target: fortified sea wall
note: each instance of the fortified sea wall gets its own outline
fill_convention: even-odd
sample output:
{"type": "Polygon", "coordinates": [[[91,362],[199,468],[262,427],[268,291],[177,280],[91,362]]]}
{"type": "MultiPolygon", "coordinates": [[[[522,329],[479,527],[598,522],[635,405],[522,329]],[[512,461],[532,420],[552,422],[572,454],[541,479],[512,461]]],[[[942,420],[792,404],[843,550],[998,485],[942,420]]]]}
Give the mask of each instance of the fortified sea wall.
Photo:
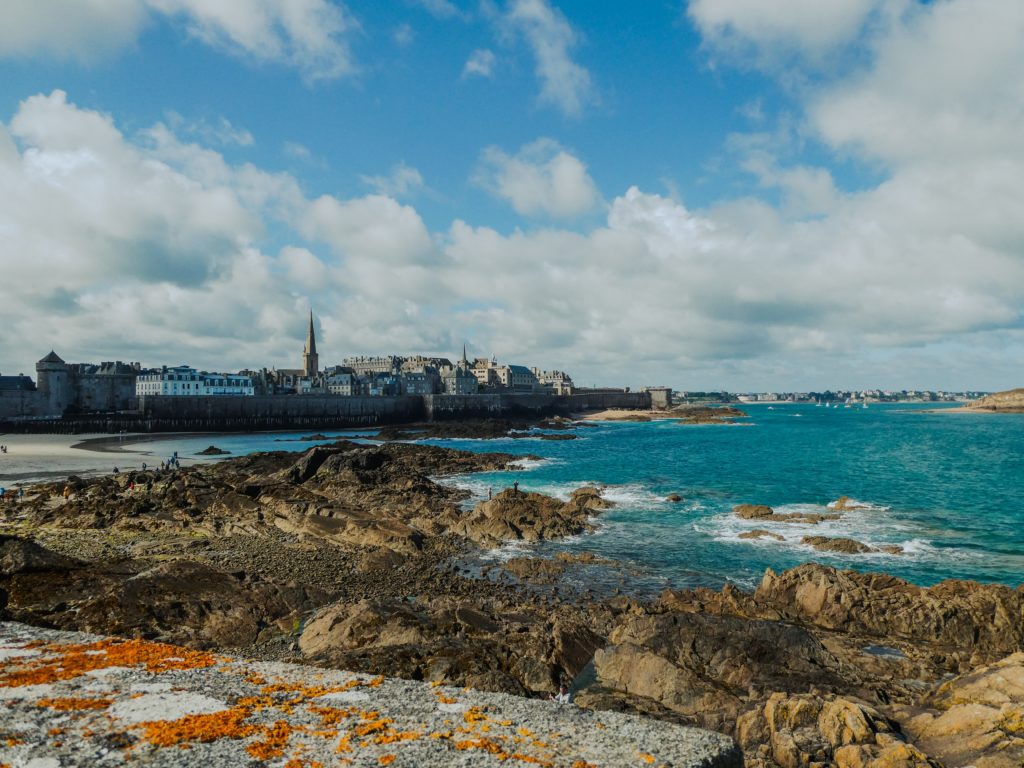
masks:
{"type": "Polygon", "coordinates": [[[188,397],[142,396],[136,411],[70,417],[59,419],[0,420],[0,432],[23,433],[61,433],[70,434],[136,432],[241,432],[295,429],[354,428],[417,422],[491,418],[533,418],[612,408],[647,409],[651,407],[651,394],[644,392],[608,393],[604,392],[567,395],[527,394],[442,395],[414,395],[385,397],[313,395],[299,396],[210,396],[188,397]]]}

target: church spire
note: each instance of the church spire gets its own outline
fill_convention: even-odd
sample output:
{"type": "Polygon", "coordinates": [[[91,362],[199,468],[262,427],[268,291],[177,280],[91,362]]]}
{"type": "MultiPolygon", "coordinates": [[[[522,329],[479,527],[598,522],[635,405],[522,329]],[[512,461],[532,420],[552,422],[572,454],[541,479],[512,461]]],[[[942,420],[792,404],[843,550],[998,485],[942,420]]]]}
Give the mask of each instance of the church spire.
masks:
{"type": "Polygon", "coordinates": [[[311,309],[310,313],[307,337],[307,341],[303,351],[303,372],[305,377],[311,378],[316,376],[319,370],[315,336],[313,313],[311,309]]]}
{"type": "Polygon", "coordinates": [[[464,343],[463,348],[463,352],[461,362],[464,367],[468,367],[468,362],[466,349],[466,345],[464,343]]]}
{"type": "Polygon", "coordinates": [[[314,326],[314,319],[312,309],[310,313],[307,338],[307,342],[304,350],[305,354],[316,355],[316,346],[314,326]]]}

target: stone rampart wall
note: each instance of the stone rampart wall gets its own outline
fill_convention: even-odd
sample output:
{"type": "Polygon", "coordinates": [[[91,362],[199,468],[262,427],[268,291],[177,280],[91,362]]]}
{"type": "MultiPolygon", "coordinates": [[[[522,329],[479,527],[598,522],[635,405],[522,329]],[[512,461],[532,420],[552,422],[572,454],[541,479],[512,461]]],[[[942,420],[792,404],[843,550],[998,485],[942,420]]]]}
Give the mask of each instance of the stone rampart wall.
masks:
{"type": "MultiPolygon", "coordinates": [[[[443,395],[384,397],[312,395],[306,396],[220,396],[188,397],[140,396],[137,411],[108,414],[83,415],[69,418],[0,421],[0,432],[88,433],[149,432],[242,432],[287,429],[326,429],[408,423],[426,420],[448,420],[490,418],[530,418],[609,408],[650,408],[650,396],[646,393],[591,393],[565,396],[534,394],[443,395]]],[[[9,413],[0,417],[10,418],[19,414],[9,413]]]]}

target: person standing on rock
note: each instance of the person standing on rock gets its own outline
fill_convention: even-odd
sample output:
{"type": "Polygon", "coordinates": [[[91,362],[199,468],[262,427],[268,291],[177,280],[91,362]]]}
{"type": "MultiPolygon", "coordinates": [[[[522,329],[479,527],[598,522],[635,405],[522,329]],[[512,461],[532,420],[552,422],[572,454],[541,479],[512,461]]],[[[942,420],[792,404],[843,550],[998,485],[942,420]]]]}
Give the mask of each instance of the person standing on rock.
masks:
{"type": "Polygon", "coordinates": [[[572,703],[572,695],[565,684],[560,685],[558,694],[551,696],[550,700],[563,704],[568,704],[572,703]]]}
{"type": "Polygon", "coordinates": [[[518,494],[518,488],[519,484],[517,479],[513,484],[513,488],[514,494],[518,494]]]}

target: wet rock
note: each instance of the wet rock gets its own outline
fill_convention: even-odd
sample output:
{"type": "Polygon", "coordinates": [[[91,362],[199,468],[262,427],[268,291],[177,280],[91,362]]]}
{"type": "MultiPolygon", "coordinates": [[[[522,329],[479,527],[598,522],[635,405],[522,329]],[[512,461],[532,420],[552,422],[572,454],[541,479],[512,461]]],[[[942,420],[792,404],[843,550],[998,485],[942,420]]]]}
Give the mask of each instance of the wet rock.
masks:
{"type": "Polygon", "coordinates": [[[768,520],[775,522],[817,524],[824,521],[838,520],[843,516],[839,513],[779,513],[769,506],[765,505],[739,504],[733,507],[733,513],[741,519],[768,520]]]}
{"type": "Polygon", "coordinates": [[[738,517],[742,519],[764,519],[774,517],[774,510],[770,506],[764,505],[741,504],[733,507],[733,513],[738,517]]]}
{"type": "Polygon", "coordinates": [[[752,539],[769,538],[778,541],[784,541],[785,539],[782,535],[762,529],[755,529],[743,532],[737,535],[739,539],[752,539]]]}
{"type": "Polygon", "coordinates": [[[854,510],[867,508],[867,505],[862,504],[847,496],[843,495],[828,505],[832,509],[838,512],[854,510]]]}
{"type": "Polygon", "coordinates": [[[230,452],[213,445],[211,445],[206,448],[196,453],[195,455],[207,456],[220,455],[228,455],[230,452]]]}
{"type": "Polygon", "coordinates": [[[823,628],[889,639],[922,642],[975,655],[980,664],[1024,647],[1024,589],[951,580],[926,588],[920,587],[886,574],[864,574],[808,563],[777,575],[769,568],[753,596],[753,602],[770,606],[788,618],[823,628]]]}
{"type": "Polygon", "coordinates": [[[469,515],[454,521],[452,531],[484,546],[493,546],[504,541],[515,540],[535,541],[578,534],[590,529],[588,519],[595,513],[611,505],[608,501],[602,499],[598,490],[593,488],[581,488],[573,492],[570,502],[563,502],[543,494],[507,489],[490,500],[479,503],[469,515]]]}
{"type": "Polygon", "coordinates": [[[863,543],[850,538],[817,536],[806,536],[801,539],[803,544],[811,546],[820,551],[847,554],[859,554],[875,551],[872,547],[863,543]]]}
{"type": "Polygon", "coordinates": [[[35,571],[66,571],[81,567],[82,563],[44,548],[32,541],[14,536],[0,535],[0,577],[10,576],[35,571]]]}
{"type": "Polygon", "coordinates": [[[682,496],[677,493],[673,493],[666,496],[666,501],[674,503],[682,502],[682,496]]]}

